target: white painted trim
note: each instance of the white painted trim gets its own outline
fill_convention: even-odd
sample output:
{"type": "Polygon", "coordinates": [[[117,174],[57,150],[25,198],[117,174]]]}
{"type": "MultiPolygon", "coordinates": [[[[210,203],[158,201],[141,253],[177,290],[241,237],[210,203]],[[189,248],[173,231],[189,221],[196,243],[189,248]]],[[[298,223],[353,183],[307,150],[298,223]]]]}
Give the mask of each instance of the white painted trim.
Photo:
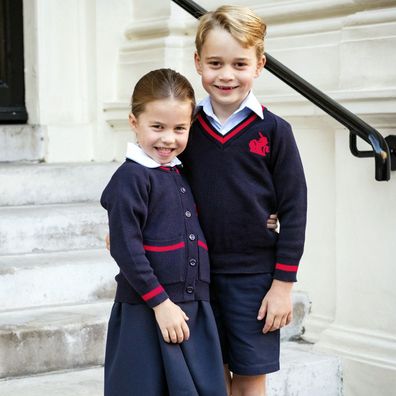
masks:
{"type": "Polygon", "coordinates": [[[320,341],[315,344],[315,349],[323,351],[329,351],[337,354],[343,357],[368,364],[378,366],[389,369],[394,370],[396,366],[396,336],[366,329],[364,330],[352,327],[333,324],[321,334],[320,341]]]}

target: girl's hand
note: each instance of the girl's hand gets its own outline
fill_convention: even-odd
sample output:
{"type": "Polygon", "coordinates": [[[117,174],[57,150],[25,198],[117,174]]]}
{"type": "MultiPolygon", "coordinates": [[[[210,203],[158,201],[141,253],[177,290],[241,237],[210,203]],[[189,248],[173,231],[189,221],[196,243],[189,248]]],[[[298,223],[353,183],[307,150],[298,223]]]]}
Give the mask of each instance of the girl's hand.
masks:
{"type": "Polygon", "coordinates": [[[263,333],[277,330],[289,324],[292,320],[292,295],[291,295],[293,284],[292,282],[285,282],[277,280],[273,280],[272,286],[262,301],[262,303],[258,313],[257,319],[262,321],[265,317],[265,323],[263,329],[263,333]]]}
{"type": "Polygon", "coordinates": [[[105,241],[106,249],[109,250],[110,250],[110,236],[108,232],[105,237],[105,241]]]}
{"type": "Polygon", "coordinates": [[[277,230],[279,223],[278,224],[278,219],[277,214],[271,214],[269,218],[267,220],[267,228],[275,231],[277,230]]]}
{"type": "Polygon", "coordinates": [[[173,303],[170,299],[168,299],[153,308],[157,322],[161,331],[163,338],[165,342],[180,343],[188,340],[190,334],[188,325],[186,323],[189,319],[182,309],[177,305],[173,303]]]}

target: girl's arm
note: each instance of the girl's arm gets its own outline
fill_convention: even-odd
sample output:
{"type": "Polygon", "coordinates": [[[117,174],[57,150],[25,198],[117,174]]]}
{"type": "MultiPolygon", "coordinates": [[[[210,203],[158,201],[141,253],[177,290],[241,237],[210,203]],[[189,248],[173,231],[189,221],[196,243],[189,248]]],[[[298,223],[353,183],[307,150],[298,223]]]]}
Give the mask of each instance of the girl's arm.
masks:
{"type": "Polygon", "coordinates": [[[153,308],[157,322],[165,342],[180,343],[188,340],[190,334],[188,325],[186,323],[189,319],[183,310],[179,306],[175,304],[169,299],[168,299],[153,308]]]}
{"type": "Polygon", "coordinates": [[[186,322],[188,318],[181,308],[172,302],[156,276],[144,250],[142,230],[147,220],[149,196],[149,182],[142,172],[136,173],[131,168],[125,167],[115,174],[103,193],[101,201],[102,205],[108,212],[110,235],[106,235],[106,245],[110,250],[111,254],[119,266],[122,273],[132,287],[154,311],[156,319],[164,339],[167,342],[182,342],[189,338],[189,329],[186,322]]]}

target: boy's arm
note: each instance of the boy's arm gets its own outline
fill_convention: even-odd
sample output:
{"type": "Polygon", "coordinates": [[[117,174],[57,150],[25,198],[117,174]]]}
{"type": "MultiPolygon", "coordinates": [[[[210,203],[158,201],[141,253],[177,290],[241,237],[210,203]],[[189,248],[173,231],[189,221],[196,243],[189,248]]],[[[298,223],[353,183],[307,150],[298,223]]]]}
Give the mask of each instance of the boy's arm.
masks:
{"type": "Polygon", "coordinates": [[[274,279],[289,282],[295,282],[299,263],[304,249],[307,203],[307,190],[304,172],[298,149],[290,126],[287,122],[276,116],[276,127],[272,137],[272,146],[271,161],[273,181],[277,199],[277,211],[279,220],[281,227],[276,246],[276,258],[274,275],[274,279]]]}
{"type": "Polygon", "coordinates": [[[265,323],[263,329],[263,333],[265,333],[279,329],[289,324],[292,320],[292,288],[294,283],[281,281],[274,279],[271,288],[263,299],[260,309],[259,308],[257,319],[262,321],[265,317],[265,323]]]}
{"type": "Polygon", "coordinates": [[[276,130],[273,135],[271,161],[273,178],[278,204],[277,210],[281,227],[276,248],[276,259],[273,284],[264,298],[258,313],[258,320],[266,319],[263,329],[264,333],[278,329],[290,323],[292,319],[292,288],[296,278],[299,262],[303,252],[305,236],[307,201],[306,181],[299,153],[290,125],[282,119],[277,118],[276,130]]]}

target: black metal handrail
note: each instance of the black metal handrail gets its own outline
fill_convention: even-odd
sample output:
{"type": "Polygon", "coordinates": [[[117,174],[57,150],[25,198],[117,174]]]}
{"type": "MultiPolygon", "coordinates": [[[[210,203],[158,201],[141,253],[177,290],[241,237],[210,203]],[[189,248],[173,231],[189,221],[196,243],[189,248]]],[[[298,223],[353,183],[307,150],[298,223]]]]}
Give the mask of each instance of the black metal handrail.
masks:
{"type": "MultiPolygon", "coordinates": [[[[280,79],[309,100],[343,125],[348,128],[350,135],[350,150],[353,155],[360,158],[371,157],[375,157],[375,179],[379,181],[388,181],[390,178],[390,171],[396,169],[396,145],[395,147],[393,136],[389,136],[385,139],[380,133],[357,116],[299,76],[267,53],[266,54],[266,63],[265,68],[280,79]],[[358,151],[356,143],[356,136],[358,136],[372,146],[372,151],[358,151]],[[391,146],[390,150],[387,140],[391,146]]],[[[207,11],[192,0],[171,0],[197,19],[207,11]]]]}

